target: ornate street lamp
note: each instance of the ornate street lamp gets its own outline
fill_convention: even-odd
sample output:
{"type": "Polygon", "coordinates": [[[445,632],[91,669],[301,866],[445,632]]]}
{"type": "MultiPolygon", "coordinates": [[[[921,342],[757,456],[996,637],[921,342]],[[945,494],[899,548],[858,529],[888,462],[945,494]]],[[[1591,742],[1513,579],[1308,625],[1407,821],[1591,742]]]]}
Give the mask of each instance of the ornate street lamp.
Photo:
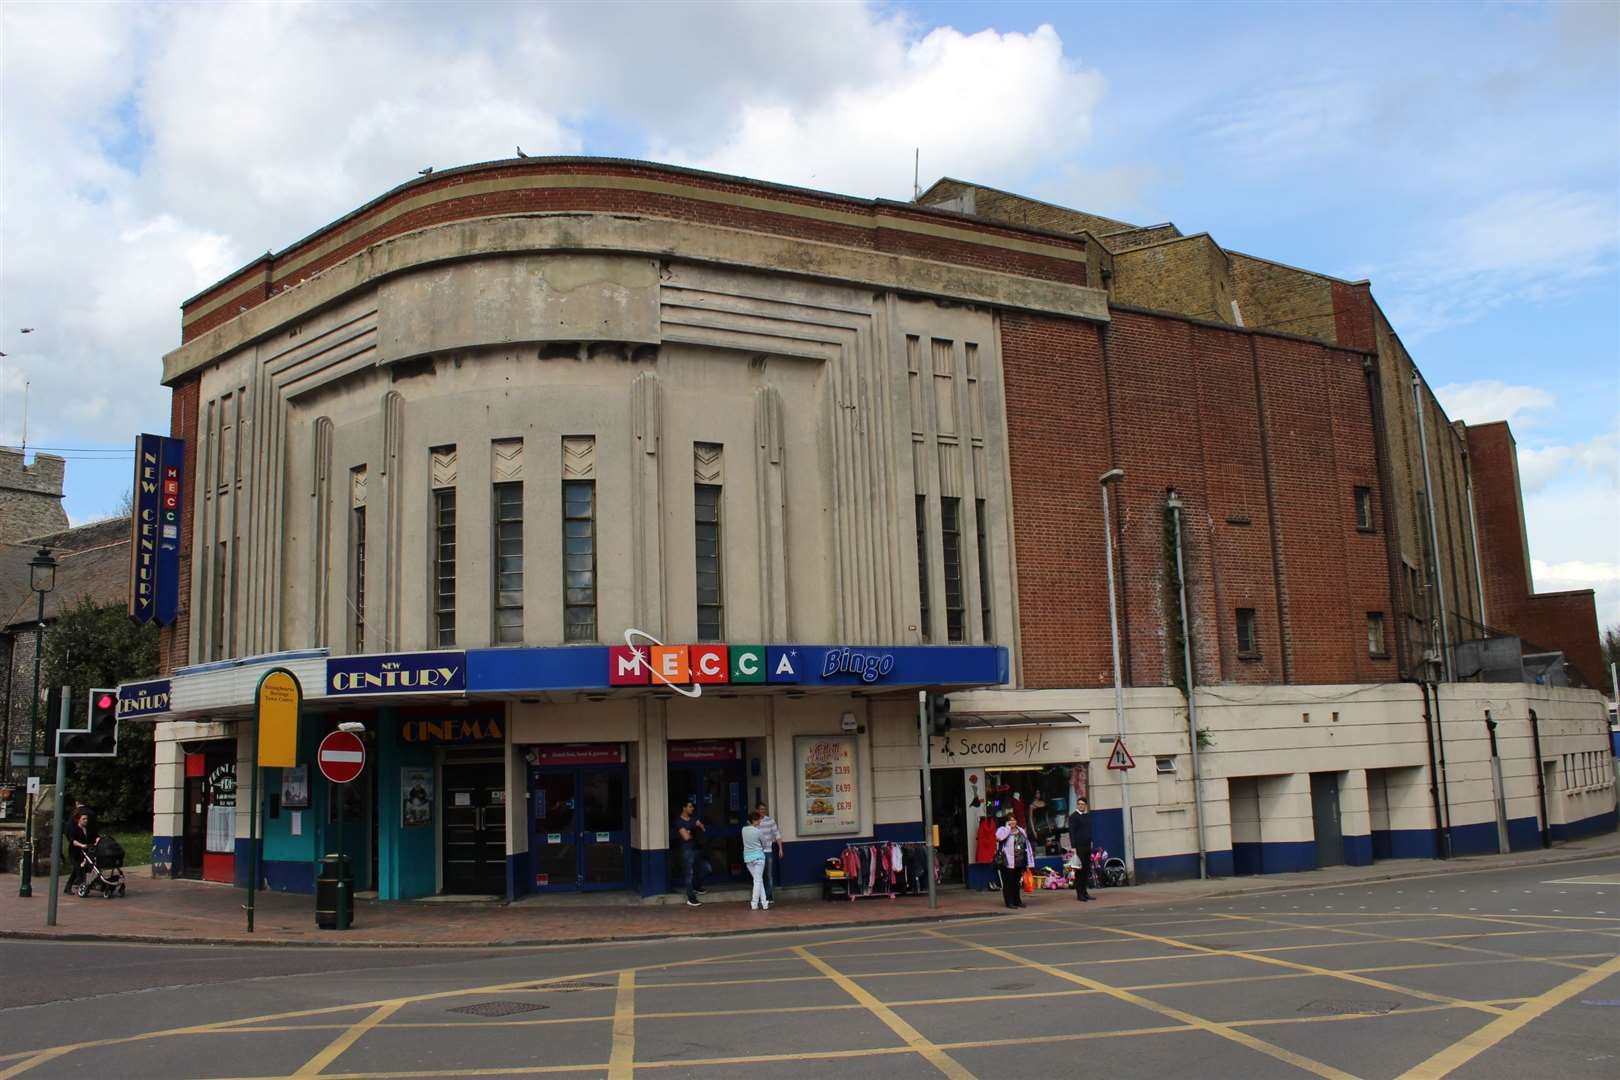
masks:
{"type": "MultiPolygon", "coordinates": [[[[54,589],[57,563],[47,548],[41,547],[30,563],[30,587],[38,596],[30,733],[28,752],[27,773],[32,774],[37,761],[37,750],[39,718],[39,692],[43,639],[45,627],[45,597],[54,589]]],[[[34,855],[33,816],[32,800],[28,802],[23,860],[19,890],[19,898],[32,897],[31,887],[34,855]]],[[[60,799],[63,793],[57,792],[55,797],[60,799]]]]}

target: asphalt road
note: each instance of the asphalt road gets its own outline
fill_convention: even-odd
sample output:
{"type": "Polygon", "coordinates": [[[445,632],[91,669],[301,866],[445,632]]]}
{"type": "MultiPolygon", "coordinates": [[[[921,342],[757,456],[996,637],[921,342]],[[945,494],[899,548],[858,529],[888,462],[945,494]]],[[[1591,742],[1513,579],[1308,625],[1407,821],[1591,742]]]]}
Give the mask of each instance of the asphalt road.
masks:
{"type": "Polygon", "coordinates": [[[536,949],[410,949],[191,947],[0,941],[0,1077],[478,1077],[544,1075],[694,1077],[1162,1077],[1613,1077],[1620,1074],[1620,857],[1579,862],[1267,894],[1188,905],[1123,909],[1050,902],[1031,912],[935,924],[536,949]]]}

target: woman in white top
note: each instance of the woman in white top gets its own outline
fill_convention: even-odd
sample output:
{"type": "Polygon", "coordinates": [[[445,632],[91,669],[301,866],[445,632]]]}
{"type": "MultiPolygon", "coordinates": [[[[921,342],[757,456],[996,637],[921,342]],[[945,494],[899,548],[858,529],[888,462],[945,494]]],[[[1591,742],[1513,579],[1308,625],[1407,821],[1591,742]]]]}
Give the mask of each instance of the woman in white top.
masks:
{"type": "Polygon", "coordinates": [[[765,866],[766,848],[764,837],[759,825],[761,813],[756,809],[749,813],[749,822],[741,831],[744,863],[750,874],[753,882],[751,905],[752,910],[769,909],[771,903],[766,897],[763,878],[765,866]]]}

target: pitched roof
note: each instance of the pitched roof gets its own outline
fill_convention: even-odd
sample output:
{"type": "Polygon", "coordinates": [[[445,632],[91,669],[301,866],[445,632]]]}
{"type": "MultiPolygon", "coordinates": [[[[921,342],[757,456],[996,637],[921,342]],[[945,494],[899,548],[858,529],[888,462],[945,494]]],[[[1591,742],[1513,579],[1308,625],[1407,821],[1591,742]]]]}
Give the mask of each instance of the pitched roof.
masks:
{"type": "Polygon", "coordinates": [[[125,515],[29,539],[25,542],[0,544],[0,629],[11,631],[33,626],[37,600],[30,587],[29,563],[41,546],[48,547],[58,563],[54,590],[46,595],[45,614],[47,622],[88,595],[97,604],[119,603],[127,598],[129,574],[130,519],[125,515]]]}

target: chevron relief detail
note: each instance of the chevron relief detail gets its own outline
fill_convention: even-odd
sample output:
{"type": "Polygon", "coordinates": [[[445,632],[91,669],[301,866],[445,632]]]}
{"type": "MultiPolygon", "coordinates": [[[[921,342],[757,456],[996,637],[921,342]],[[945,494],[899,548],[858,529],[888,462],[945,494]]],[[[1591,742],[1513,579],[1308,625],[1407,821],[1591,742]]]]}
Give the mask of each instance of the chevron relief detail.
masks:
{"type": "Polygon", "coordinates": [[[457,448],[453,445],[431,448],[431,486],[436,489],[454,487],[457,481],[457,448]]]}
{"type": "Polygon", "coordinates": [[[723,485],[723,448],[720,444],[694,443],[694,482],[702,484],[723,485]]]}
{"type": "Polygon", "coordinates": [[[523,480],[523,440],[519,439],[493,440],[491,446],[491,470],[493,482],[517,482],[523,480]]]}
{"type": "Polygon", "coordinates": [[[366,506],[367,486],[367,471],[365,465],[351,469],[351,508],[362,508],[366,506]]]}
{"type": "Polygon", "coordinates": [[[562,467],[564,480],[593,480],[596,442],[594,436],[564,436],[562,440],[562,467]]]}

